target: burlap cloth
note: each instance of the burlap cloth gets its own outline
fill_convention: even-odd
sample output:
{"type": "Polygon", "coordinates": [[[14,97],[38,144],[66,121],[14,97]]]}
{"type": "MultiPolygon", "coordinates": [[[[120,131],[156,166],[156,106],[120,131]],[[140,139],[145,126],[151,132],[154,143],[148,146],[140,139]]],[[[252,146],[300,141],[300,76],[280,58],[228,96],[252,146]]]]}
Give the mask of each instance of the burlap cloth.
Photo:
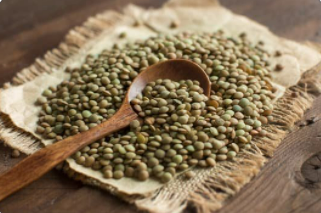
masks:
{"type": "Polygon", "coordinates": [[[275,101],[274,122],[263,128],[269,132],[266,137],[253,139],[251,150],[240,152],[234,161],[219,162],[215,168],[209,169],[195,169],[196,177],[187,181],[179,177],[165,185],[153,180],[141,182],[126,178],[120,180],[104,179],[101,173],[78,165],[73,159],[68,159],[64,166],[64,170],[70,177],[83,182],[109,191],[130,202],[134,203],[138,208],[154,212],[181,212],[190,202],[199,212],[208,212],[219,209],[227,198],[235,194],[258,173],[260,169],[290,130],[295,121],[301,118],[306,109],[310,107],[314,99],[320,92],[321,87],[318,72],[321,68],[319,64],[321,57],[315,45],[309,44],[304,45],[275,36],[265,27],[242,16],[236,15],[221,6],[214,0],[171,0],[160,9],[146,10],[132,5],[125,7],[123,14],[113,11],[107,11],[90,18],[81,26],[70,31],[65,40],[56,48],[45,54],[43,58],[36,60],[34,64],[18,73],[11,83],[7,83],[0,93],[0,138],[6,144],[27,154],[31,154],[45,145],[50,144],[50,140],[42,140],[35,132],[39,108],[34,105],[35,100],[40,96],[44,88],[57,85],[64,79],[68,78],[69,74],[64,72],[65,67],[76,67],[82,64],[87,54],[97,54],[116,43],[120,44],[141,39],[145,39],[160,32],[172,34],[183,31],[196,32],[211,32],[222,29],[228,34],[236,36],[245,31],[249,38],[254,44],[263,39],[266,49],[273,55],[277,49],[283,53],[281,57],[271,57],[272,67],[279,62],[285,67],[282,72],[273,72],[273,79],[274,85],[278,90],[277,97],[275,101]],[[121,40],[118,35],[122,32],[127,32],[127,37],[121,40]],[[170,27],[173,22],[178,24],[177,28],[170,27]],[[140,23],[139,27],[134,25],[140,23]]]}

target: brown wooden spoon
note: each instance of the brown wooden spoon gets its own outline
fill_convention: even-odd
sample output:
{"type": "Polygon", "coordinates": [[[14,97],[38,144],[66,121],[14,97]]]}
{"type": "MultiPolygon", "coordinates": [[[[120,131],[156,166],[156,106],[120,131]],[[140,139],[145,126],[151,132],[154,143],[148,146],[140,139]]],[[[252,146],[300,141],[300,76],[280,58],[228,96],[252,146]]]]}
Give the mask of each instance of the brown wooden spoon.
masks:
{"type": "Polygon", "coordinates": [[[29,156],[16,165],[6,173],[0,176],[0,201],[8,196],[39,178],[57,165],[82,148],[116,131],[128,126],[130,122],[137,118],[138,116],[131,107],[130,101],[138,95],[143,90],[147,83],[160,79],[170,79],[176,81],[187,79],[195,80],[199,81],[205,95],[209,96],[210,92],[210,82],[208,77],[201,67],[194,63],[186,60],[178,60],[180,59],[161,62],[149,67],[138,75],[133,82],[128,91],[122,105],[115,115],[106,121],[87,131],[67,138],[44,148],[29,156]]]}

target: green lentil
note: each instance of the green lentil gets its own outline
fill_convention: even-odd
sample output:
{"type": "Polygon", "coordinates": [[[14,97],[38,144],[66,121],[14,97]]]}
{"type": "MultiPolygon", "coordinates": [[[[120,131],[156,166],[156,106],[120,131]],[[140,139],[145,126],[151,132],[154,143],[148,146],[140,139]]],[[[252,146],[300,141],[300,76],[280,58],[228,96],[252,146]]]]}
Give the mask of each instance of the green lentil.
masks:
{"type": "Polygon", "coordinates": [[[137,178],[142,181],[144,181],[148,179],[149,175],[148,171],[144,170],[143,171],[139,171],[137,175],[137,178]]]}
{"type": "Polygon", "coordinates": [[[184,173],[185,177],[185,178],[189,179],[192,179],[196,174],[192,171],[188,171],[184,173]]]}
{"type": "Polygon", "coordinates": [[[124,176],[124,172],[120,170],[118,170],[113,173],[113,178],[118,179],[120,179],[124,176]]]}
{"type": "MultiPolygon", "coordinates": [[[[234,158],[243,149],[250,149],[252,138],[267,135],[262,127],[272,120],[272,92],[266,88],[270,78],[270,70],[266,61],[269,55],[261,47],[257,48],[243,37],[238,39],[228,38],[220,32],[192,34],[187,33],[175,35],[169,37],[163,36],[148,39],[144,42],[126,45],[122,49],[116,45],[112,50],[105,50],[97,56],[88,56],[81,67],[69,71],[71,77],[55,87],[51,87],[43,91],[43,96],[38,98],[36,103],[41,109],[38,122],[37,133],[56,141],[75,134],[86,131],[113,116],[121,105],[128,87],[139,72],[151,65],[164,60],[178,58],[185,58],[199,64],[208,74],[213,87],[209,99],[203,95],[199,82],[188,80],[176,82],[166,79],[160,79],[154,82],[150,82],[140,95],[132,101],[133,109],[137,111],[140,118],[132,122],[128,128],[112,134],[85,148],[74,156],[75,160],[79,164],[102,172],[105,178],[112,178],[119,179],[125,176],[145,180],[152,176],[157,178],[163,182],[167,182],[175,176],[177,170],[185,170],[192,166],[213,166],[216,162],[234,158]]],[[[122,32],[121,37],[126,35],[122,32]]]]}
{"type": "Polygon", "coordinates": [[[170,181],[173,177],[171,173],[167,172],[164,172],[161,177],[161,181],[164,183],[166,183],[170,181]]]}

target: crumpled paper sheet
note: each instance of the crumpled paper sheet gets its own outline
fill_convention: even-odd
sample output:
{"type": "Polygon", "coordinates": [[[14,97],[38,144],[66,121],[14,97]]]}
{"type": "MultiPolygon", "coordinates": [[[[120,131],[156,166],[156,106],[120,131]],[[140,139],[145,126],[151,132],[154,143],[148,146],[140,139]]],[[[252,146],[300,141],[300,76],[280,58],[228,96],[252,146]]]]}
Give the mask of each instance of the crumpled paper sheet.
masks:
{"type": "MultiPolygon", "coordinates": [[[[41,137],[35,133],[36,125],[40,108],[34,105],[35,101],[41,94],[44,89],[50,86],[55,86],[65,79],[69,78],[69,74],[64,72],[65,67],[77,67],[81,65],[84,59],[87,54],[98,54],[104,49],[111,48],[114,43],[121,44],[147,38],[154,35],[158,32],[173,34],[183,31],[196,32],[211,32],[222,29],[229,35],[236,36],[243,32],[247,32],[248,37],[254,44],[261,40],[265,41],[265,47],[273,56],[277,49],[283,53],[281,57],[271,57],[272,68],[275,64],[281,63],[285,68],[281,72],[273,72],[273,81],[279,92],[277,97],[281,97],[286,88],[296,84],[300,80],[301,74],[313,67],[321,60],[321,56],[316,50],[301,44],[285,39],[278,37],[272,33],[265,27],[243,16],[237,15],[219,5],[218,1],[212,0],[205,0],[201,1],[189,0],[172,0],[159,9],[153,9],[147,10],[131,5],[125,8],[123,19],[112,29],[109,28],[98,37],[89,41],[83,46],[79,52],[62,64],[59,69],[52,70],[53,74],[43,74],[31,81],[22,85],[0,90],[0,111],[8,115],[14,124],[35,136],[36,138],[41,139],[41,137]],[[138,27],[133,26],[135,19],[145,24],[138,27]],[[174,21],[180,24],[175,30],[169,27],[174,21]],[[122,32],[126,32],[127,36],[125,39],[119,39],[118,35],[122,32]]],[[[114,187],[117,192],[129,195],[145,195],[151,193],[163,185],[152,179],[142,182],[127,178],[119,180],[109,179],[104,179],[101,173],[76,164],[74,160],[70,158],[67,161],[72,169],[78,172],[94,179],[100,184],[114,187]]],[[[42,140],[45,146],[53,142],[49,140],[42,140]]],[[[20,150],[30,154],[28,150],[20,150]]]]}

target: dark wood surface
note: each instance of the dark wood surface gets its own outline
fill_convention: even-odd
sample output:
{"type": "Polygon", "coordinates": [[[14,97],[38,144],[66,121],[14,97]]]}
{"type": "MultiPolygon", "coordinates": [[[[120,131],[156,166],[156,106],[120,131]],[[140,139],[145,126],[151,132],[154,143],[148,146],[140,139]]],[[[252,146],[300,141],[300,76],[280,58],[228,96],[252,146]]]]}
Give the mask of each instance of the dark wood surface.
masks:
{"type": "MultiPolygon", "coordinates": [[[[235,212],[260,212],[264,213],[279,212],[285,213],[298,212],[321,213],[321,121],[316,118],[314,123],[305,126],[290,134],[277,150],[274,156],[264,167],[257,177],[240,191],[236,196],[229,200],[220,213],[235,212]]],[[[0,5],[0,84],[10,80],[19,70],[33,63],[34,59],[42,55],[48,50],[57,46],[69,29],[82,23],[89,16],[106,9],[112,9],[121,10],[127,3],[133,3],[146,7],[158,7],[165,1],[147,0],[70,0],[66,1],[46,0],[1,0],[0,5]]],[[[0,203],[0,213],[44,213],[74,213],[131,212],[136,212],[135,207],[131,206],[107,193],[81,184],[68,178],[61,172],[53,170],[26,188],[0,203]]],[[[222,0],[222,4],[237,13],[245,15],[271,28],[276,34],[299,41],[308,40],[321,42],[321,2],[317,0],[241,0],[222,0]]],[[[26,156],[15,159],[10,157],[11,150],[0,144],[0,173],[4,173],[26,156]]],[[[321,115],[321,96],[303,119],[308,120],[312,117],[321,115]]]]}

